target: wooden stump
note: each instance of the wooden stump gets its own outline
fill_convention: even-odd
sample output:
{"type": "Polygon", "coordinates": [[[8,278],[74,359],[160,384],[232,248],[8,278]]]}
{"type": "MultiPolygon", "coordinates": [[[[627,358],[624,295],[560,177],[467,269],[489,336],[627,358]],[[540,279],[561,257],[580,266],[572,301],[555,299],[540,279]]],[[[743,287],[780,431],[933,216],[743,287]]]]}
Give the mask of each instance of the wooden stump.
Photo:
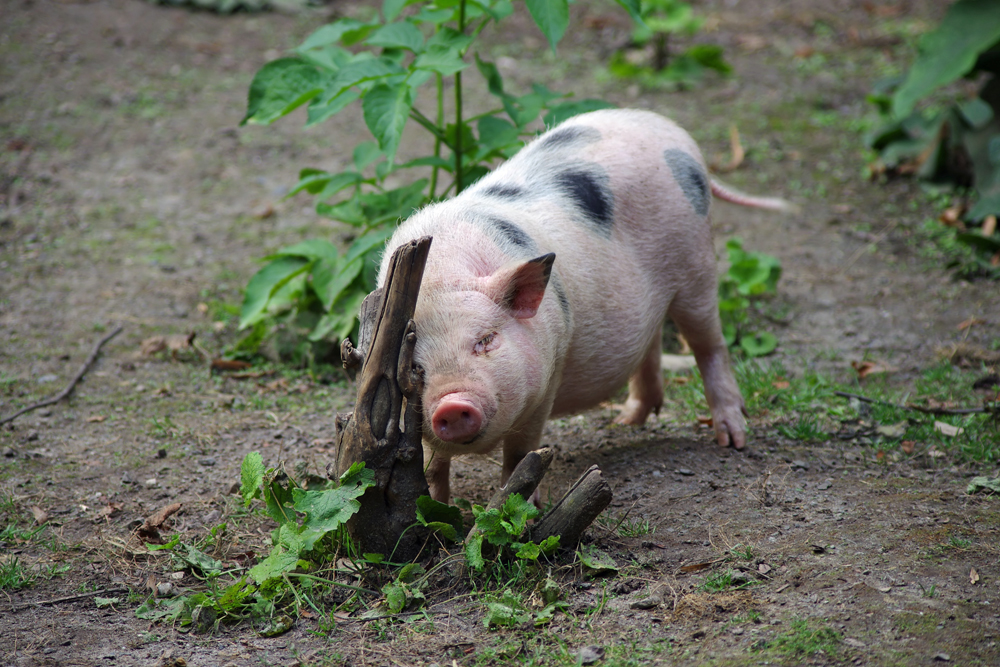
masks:
{"type": "Polygon", "coordinates": [[[426,530],[416,525],[416,499],[430,492],[423,472],[421,395],[423,376],[412,360],[417,333],[412,319],[431,240],[429,236],[401,246],[394,254],[384,288],[369,295],[362,309],[362,334],[358,350],[345,341],[341,353],[346,364],[362,365],[357,380],[357,398],[353,414],[336,418],[338,450],[336,464],[327,467],[331,477],[338,476],[359,460],[375,473],[376,484],[359,499],[362,508],[347,522],[347,530],[361,553],[381,553],[387,560],[398,562],[411,560],[418,555],[427,537],[426,530]]]}

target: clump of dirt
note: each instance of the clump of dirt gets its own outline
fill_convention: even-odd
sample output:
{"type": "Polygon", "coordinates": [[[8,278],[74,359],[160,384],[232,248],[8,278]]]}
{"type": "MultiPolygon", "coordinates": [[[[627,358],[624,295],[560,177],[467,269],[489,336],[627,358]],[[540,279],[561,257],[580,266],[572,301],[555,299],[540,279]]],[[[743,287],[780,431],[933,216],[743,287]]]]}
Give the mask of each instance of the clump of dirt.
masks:
{"type": "MultiPolygon", "coordinates": [[[[354,390],[339,372],[248,371],[214,374],[194,344],[171,348],[167,340],[193,340],[212,357],[235,339],[232,311],[259,259],[280,246],[318,235],[339,240],[345,229],[316,216],[305,197],[282,199],[302,166],[337,170],[365,130],[360,117],[347,115],[306,131],[294,119],[269,127],[237,128],[253,72],[310,33],[332,13],[355,9],[337,4],[313,13],[220,16],[128,0],[6,3],[0,36],[0,418],[65,387],[99,338],[122,325],[68,400],[28,413],[0,429],[0,574],[4,588],[3,664],[509,664],[568,664],[596,645],[608,664],[893,663],[996,664],[1000,658],[998,500],[964,493],[970,476],[997,474],[996,465],[916,444],[915,454],[888,453],[869,437],[875,426],[849,423],[823,444],[788,438],[759,410],[754,441],[744,453],[720,449],[681,403],[682,383],[670,384],[667,412],[641,428],[613,425],[611,408],[548,424],[544,442],[558,448],[548,486],[562,489],[596,462],[616,492],[607,520],[586,537],[616,559],[618,577],[590,580],[569,566],[558,570],[567,610],[542,629],[487,630],[482,601],[444,588],[429,595],[426,611],[401,623],[308,611],[288,633],[266,639],[244,624],[202,635],[135,618],[135,609],[147,596],[198,587],[190,573],[173,573],[166,557],[135,556],[133,530],[176,502],[182,506],[155,529],[205,546],[212,528],[227,522],[226,538],[214,546],[230,567],[243,567],[267,549],[269,524],[244,512],[232,492],[244,454],[259,450],[269,464],[321,475],[332,456],[333,413],[350,409],[354,390]],[[158,337],[164,349],[141,348],[158,337]]],[[[909,181],[867,182],[859,132],[870,120],[865,98],[875,73],[899,71],[916,31],[940,18],[943,8],[931,1],[896,4],[797,2],[711,2],[698,7],[711,19],[698,39],[721,44],[737,73],[684,92],[651,91],[607,77],[601,59],[628,34],[617,8],[588,2],[573,5],[573,29],[554,58],[524,16],[483,37],[513,90],[539,79],[557,89],[668,113],[692,131],[710,160],[725,164],[732,124],[743,138],[744,161],[724,179],[747,191],[786,196],[803,206],[801,215],[782,217],[717,205],[713,213],[718,242],[740,235],[746,248],[779,256],[784,269],[778,295],[759,320],[780,338],[780,352],[766,362],[797,378],[820,371],[841,379],[854,373],[849,362],[873,360],[893,370],[887,381],[905,387],[939,364],[938,349],[994,350],[1000,340],[1000,292],[995,284],[959,282],[928,251],[924,222],[935,217],[934,202],[909,181]]],[[[483,503],[496,487],[499,468],[491,458],[456,463],[454,495],[483,503]]]]}

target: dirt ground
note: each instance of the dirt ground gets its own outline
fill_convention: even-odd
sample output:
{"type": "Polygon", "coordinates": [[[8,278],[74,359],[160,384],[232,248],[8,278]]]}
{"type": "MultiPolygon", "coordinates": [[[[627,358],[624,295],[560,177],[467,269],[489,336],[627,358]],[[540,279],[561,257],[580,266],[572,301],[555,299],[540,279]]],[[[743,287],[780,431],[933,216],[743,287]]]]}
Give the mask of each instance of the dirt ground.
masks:
{"type": "MultiPolygon", "coordinates": [[[[758,415],[753,441],[744,453],[719,449],[704,430],[666,413],[642,428],[614,426],[610,408],[550,423],[544,440],[558,449],[549,484],[560,489],[597,462],[616,493],[608,517],[589,536],[623,568],[610,582],[563,571],[569,611],[541,630],[486,630],[476,594],[433,596],[427,614],[408,624],[301,618],[287,634],[265,639],[244,625],[201,636],[135,618],[135,609],[169,574],[164,559],[132,559],[122,546],[138,522],[173,501],[184,504],[171,529],[190,541],[227,519],[243,550],[266,548],[268,523],[241,513],[231,490],[246,452],[320,472],[329,460],[333,413],[350,409],[352,390],[341,376],[292,373],[248,381],[213,376],[193,351],[143,356],[139,344],[152,336],[191,333],[212,354],[237,338],[230,315],[259,259],[280,246],[315,236],[342,239],[343,229],[317,216],[308,197],[281,200],[303,166],[337,169],[365,130],[356,115],[304,130],[299,115],[270,127],[238,127],[252,74],[334,14],[357,6],[337,3],[307,15],[239,14],[224,17],[130,0],[0,0],[0,417],[63,388],[102,335],[122,324],[70,400],[24,415],[0,430],[0,517],[29,528],[35,507],[49,524],[36,539],[0,539],[0,565],[17,558],[40,575],[32,586],[4,591],[0,604],[0,663],[7,665],[190,665],[313,664],[392,665],[583,664],[588,645],[604,649],[603,664],[1000,664],[1000,500],[964,492],[971,475],[997,475],[997,467],[953,456],[879,458],[870,440],[849,433],[818,445],[786,439],[758,415]],[[681,566],[714,561],[741,549],[750,556],[736,565],[758,585],[711,595],[698,589],[711,571],[683,572],[681,566]],[[837,633],[834,655],[764,650],[803,627],[837,633]],[[630,538],[610,529],[625,513],[654,531],[630,538]],[[94,597],[119,597],[113,606],[96,607],[94,597]],[[650,609],[632,606],[657,595],[650,609]]],[[[601,65],[624,34],[625,17],[612,3],[580,2],[573,5],[573,28],[554,58],[523,16],[483,38],[514,90],[536,78],[557,89],[668,113],[691,131],[709,158],[725,162],[730,124],[738,126],[749,156],[726,180],[745,190],[789,197],[803,212],[786,218],[717,204],[713,213],[718,242],[738,234],[748,248],[779,256],[784,272],[768,326],[780,339],[777,361],[793,376],[815,371],[848,378],[853,360],[873,359],[893,366],[892,382],[902,387],[939,362],[939,350],[960,342],[990,350],[1000,345],[1000,286],[954,280],[919,230],[936,212],[934,200],[909,181],[866,181],[861,134],[873,111],[864,99],[876,78],[899,70],[916,34],[941,17],[940,2],[718,1],[697,4],[710,21],[699,38],[721,44],[736,73],[685,92],[650,91],[608,77],[601,65]]],[[[458,463],[453,493],[482,503],[496,486],[498,467],[488,458],[458,463]]]]}

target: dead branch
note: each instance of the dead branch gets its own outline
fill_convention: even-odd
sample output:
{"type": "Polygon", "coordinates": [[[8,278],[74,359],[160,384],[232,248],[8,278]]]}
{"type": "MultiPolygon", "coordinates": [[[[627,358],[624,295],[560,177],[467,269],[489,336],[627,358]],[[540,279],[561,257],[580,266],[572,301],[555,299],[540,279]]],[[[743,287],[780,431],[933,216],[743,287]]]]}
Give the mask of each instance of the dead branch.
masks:
{"type": "Polygon", "coordinates": [[[865,403],[881,405],[920,412],[925,414],[942,415],[958,415],[984,413],[995,414],[1000,414],[1000,405],[988,406],[977,408],[964,408],[960,409],[944,408],[927,408],[910,404],[899,404],[870,398],[860,395],[847,392],[837,391],[833,391],[835,395],[846,398],[852,398],[865,403]]]}
{"type": "Polygon", "coordinates": [[[5,418],[0,421],[0,425],[11,422],[19,416],[28,412],[57,403],[70,395],[70,394],[95,361],[102,347],[109,341],[122,331],[122,326],[117,326],[116,328],[99,340],[86,360],[78,372],[70,382],[60,393],[53,397],[28,406],[5,418]]]}
{"type": "Polygon", "coordinates": [[[612,492],[598,467],[594,465],[583,474],[547,514],[540,519],[530,531],[531,540],[539,543],[548,537],[554,535],[560,535],[560,545],[565,548],[573,548],[580,540],[584,531],[608,505],[612,499],[612,492]]]}

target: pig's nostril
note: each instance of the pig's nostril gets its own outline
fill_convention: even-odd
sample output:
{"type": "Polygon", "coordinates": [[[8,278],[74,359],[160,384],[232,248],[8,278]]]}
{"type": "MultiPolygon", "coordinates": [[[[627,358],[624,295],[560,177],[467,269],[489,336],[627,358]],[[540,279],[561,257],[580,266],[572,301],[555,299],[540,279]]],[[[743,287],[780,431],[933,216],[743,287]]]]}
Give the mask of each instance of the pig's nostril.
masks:
{"type": "Polygon", "coordinates": [[[447,442],[466,442],[476,437],[482,425],[482,412],[468,400],[458,398],[442,401],[434,412],[431,422],[434,433],[440,439],[447,442]]]}

